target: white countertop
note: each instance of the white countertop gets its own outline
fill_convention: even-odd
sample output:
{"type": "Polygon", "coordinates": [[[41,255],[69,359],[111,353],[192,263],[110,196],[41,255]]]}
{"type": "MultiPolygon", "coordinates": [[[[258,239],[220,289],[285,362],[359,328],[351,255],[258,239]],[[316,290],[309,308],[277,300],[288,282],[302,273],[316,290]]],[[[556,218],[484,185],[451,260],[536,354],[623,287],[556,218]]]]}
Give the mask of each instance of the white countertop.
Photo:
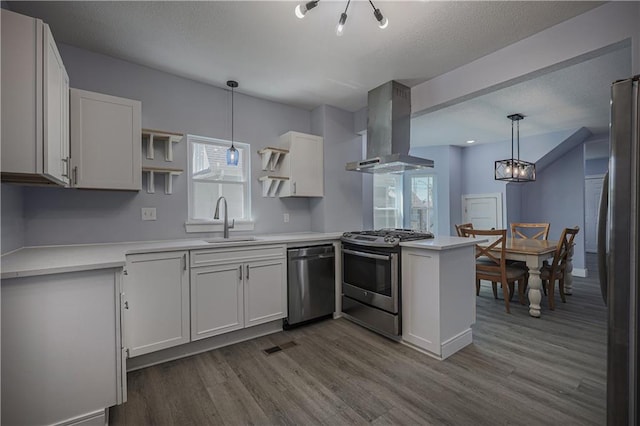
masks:
{"type": "Polygon", "coordinates": [[[234,237],[224,242],[208,243],[203,239],[170,240],[164,241],[95,244],[26,247],[4,255],[0,258],[1,278],[12,278],[109,268],[119,268],[125,266],[127,254],[162,252],[177,250],[210,249],[234,246],[246,246],[272,244],[287,244],[292,245],[311,242],[338,240],[341,236],[342,232],[324,233],[305,232],[301,233],[265,235],[257,235],[256,240],[248,241],[233,241],[234,237]]]}
{"type": "MultiPolygon", "coordinates": [[[[341,236],[342,232],[327,233],[305,232],[304,233],[257,235],[255,240],[247,241],[234,241],[235,236],[224,242],[209,243],[202,239],[169,240],[163,241],[68,245],[25,247],[4,255],[0,259],[1,279],[13,278],[99,269],[124,267],[127,254],[135,254],[180,250],[209,249],[240,246],[250,246],[272,244],[282,244],[295,245],[325,241],[337,241],[341,236]]],[[[473,245],[484,240],[445,236],[438,236],[433,239],[401,243],[402,247],[430,250],[444,250],[473,245]]],[[[213,238],[219,242],[221,238],[213,238]]]]}
{"type": "Polygon", "coordinates": [[[484,239],[476,239],[448,236],[436,236],[435,238],[431,239],[403,242],[399,245],[403,247],[424,249],[431,250],[445,250],[473,245],[487,241],[484,239]]]}

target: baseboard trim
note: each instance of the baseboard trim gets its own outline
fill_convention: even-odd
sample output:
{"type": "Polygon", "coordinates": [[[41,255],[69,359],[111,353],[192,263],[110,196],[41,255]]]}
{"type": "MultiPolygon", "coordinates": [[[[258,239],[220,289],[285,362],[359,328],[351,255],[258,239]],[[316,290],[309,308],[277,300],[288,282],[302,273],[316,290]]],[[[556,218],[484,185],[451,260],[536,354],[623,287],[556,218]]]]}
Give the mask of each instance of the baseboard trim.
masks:
{"type": "Polygon", "coordinates": [[[282,331],[282,319],[275,321],[208,338],[196,341],[151,353],[127,359],[127,371],[129,372],[159,364],[209,351],[215,349],[282,331]]]}
{"type": "Polygon", "coordinates": [[[588,277],[588,270],[585,268],[573,268],[572,272],[572,276],[580,277],[584,278],[588,277]]]}
{"type": "Polygon", "coordinates": [[[458,351],[472,343],[472,331],[470,328],[440,344],[440,354],[437,354],[425,348],[404,340],[399,342],[415,350],[438,360],[444,360],[458,351]]]}
{"type": "Polygon", "coordinates": [[[442,359],[445,359],[466,346],[472,343],[472,331],[470,328],[442,343],[441,346],[442,359]]]}

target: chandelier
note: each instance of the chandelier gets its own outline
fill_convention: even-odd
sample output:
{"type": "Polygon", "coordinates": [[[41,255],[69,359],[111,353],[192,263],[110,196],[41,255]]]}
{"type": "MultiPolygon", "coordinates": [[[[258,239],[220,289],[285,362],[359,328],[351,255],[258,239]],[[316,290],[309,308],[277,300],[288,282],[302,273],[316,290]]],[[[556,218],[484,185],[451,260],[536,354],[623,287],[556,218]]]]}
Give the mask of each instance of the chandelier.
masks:
{"type": "Polygon", "coordinates": [[[506,116],[511,120],[511,158],[508,159],[495,161],[495,180],[511,182],[530,182],[536,180],[535,164],[520,159],[520,145],[519,122],[524,119],[524,115],[517,113],[506,116]],[[516,128],[516,138],[514,141],[514,123],[516,128]]]}

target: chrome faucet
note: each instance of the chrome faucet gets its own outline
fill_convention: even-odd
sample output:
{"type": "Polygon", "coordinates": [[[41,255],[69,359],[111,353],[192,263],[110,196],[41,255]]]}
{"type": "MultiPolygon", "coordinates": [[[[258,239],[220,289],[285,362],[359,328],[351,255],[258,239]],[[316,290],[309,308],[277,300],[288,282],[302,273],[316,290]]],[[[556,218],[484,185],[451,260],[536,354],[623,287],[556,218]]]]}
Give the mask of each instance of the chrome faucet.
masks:
{"type": "Polygon", "coordinates": [[[223,238],[228,239],[229,237],[229,229],[233,229],[235,224],[234,218],[231,225],[228,224],[228,211],[226,198],[224,196],[220,196],[217,200],[216,205],[214,216],[214,219],[219,219],[219,211],[220,201],[224,199],[224,223],[223,238]]]}

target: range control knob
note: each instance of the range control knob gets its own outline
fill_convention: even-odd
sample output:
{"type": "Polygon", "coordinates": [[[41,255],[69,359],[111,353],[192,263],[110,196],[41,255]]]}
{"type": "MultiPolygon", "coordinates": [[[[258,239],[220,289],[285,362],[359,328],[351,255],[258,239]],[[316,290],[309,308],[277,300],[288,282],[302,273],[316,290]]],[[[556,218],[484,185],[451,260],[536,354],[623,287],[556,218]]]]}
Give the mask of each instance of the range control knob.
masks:
{"type": "Polygon", "coordinates": [[[346,232],[344,234],[343,232],[343,237],[348,238],[349,238],[353,236],[352,233],[346,232]]]}

